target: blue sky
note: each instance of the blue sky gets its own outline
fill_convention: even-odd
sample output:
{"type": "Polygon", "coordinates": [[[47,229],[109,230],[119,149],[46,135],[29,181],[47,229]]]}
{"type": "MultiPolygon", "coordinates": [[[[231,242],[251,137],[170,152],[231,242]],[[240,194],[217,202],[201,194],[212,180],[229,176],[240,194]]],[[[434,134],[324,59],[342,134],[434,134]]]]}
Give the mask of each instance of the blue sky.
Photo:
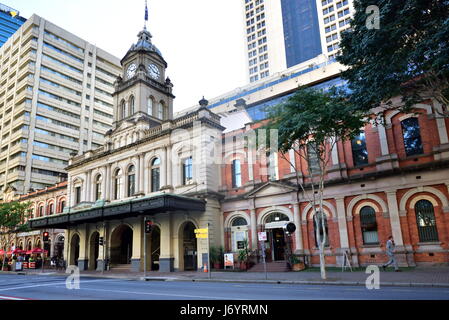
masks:
{"type": "MultiPolygon", "coordinates": [[[[167,74],[175,85],[175,112],[193,106],[204,96],[210,99],[246,84],[244,23],[242,16],[240,0],[149,0],[149,29],[153,36],[153,42],[161,51],[168,64],[167,74]]],[[[136,41],[138,32],[144,27],[145,0],[130,0],[126,1],[106,0],[0,0],[4,4],[19,10],[21,15],[26,18],[35,13],[57,25],[118,57],[122,58],[131,45],[136,41]]]]}

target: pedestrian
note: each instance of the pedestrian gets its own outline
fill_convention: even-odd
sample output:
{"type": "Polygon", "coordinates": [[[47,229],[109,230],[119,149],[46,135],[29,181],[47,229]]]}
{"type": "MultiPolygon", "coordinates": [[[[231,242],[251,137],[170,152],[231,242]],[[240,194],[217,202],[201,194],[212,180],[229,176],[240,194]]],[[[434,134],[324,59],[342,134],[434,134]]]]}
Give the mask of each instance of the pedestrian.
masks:
{"type": "Polygon", "coordinates": [[[395,258],[394,252],[395,248],[395,244],[392,236],[389,236],[387,241],[386,244],[386,254],[389,258],[389,261],[385,264],[382,267],[385,272],[386,268],[386,267],[392,264],[394,265],[395,271],[396,272],[400,272],[397,262],[395,258]]]}

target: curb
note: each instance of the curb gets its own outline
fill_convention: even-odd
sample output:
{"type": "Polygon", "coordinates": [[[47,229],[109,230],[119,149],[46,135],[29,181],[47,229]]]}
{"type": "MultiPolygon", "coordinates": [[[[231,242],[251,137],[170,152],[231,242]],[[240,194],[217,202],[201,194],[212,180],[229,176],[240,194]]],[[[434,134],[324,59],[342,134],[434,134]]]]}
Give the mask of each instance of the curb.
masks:
{"type": "MultiPolygon", "coordinates": [[[[351,281],[325,281],[319,280],[315,281],[305,280],[260,280],[220,279],[187,278],[165,277],[134,277],[124,276],[104,275],[100,274],[96,275],[88,274],[81,274],[81,277],[90,278],[94,278],[115,279],[128,281],[163,282],[201,282],[208,283],[206,282],[225,283],[268,284],[279,284],[302,285],[321,285],[344,286],[366,286],[365,282],[351,281]]],[[[449,283],[435,283],[401,282],[381,282],[380,286],[397,287],[424,287],[449,288],[449,283]]],[[[33,276],[64,276],[67,274],[61,273],[51,273],[53,274],[43,273],[15,272],[2,272],[1,274],[33,276]]]]}

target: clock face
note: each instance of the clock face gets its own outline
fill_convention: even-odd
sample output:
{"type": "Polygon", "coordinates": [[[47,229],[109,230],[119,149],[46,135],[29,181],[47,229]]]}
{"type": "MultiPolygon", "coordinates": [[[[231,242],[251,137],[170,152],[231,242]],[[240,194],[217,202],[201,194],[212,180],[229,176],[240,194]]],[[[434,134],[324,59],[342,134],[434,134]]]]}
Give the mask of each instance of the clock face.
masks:
{"type": "Polygon", "coordinates": [[[159,68],[155,65],[154,64],[150,64],[148,68],[149,70],[149,74],[152,78],[157,80],[158,79],[160,78],[160,72],[159,68]]]}
{"type": "Polygon", "coordinates": [[[128,79],[133,77],[135,75],[137,68],[135,64],[132,64],[128,67],[127,74],[128,79]]]}

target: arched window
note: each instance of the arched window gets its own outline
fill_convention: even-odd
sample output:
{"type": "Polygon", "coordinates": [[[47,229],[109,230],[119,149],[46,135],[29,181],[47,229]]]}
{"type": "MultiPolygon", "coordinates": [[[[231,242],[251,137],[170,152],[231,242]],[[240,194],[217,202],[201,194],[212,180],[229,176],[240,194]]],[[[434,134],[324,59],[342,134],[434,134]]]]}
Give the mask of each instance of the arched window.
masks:
{"type": "Polygon", "coordinates": [[[121,169],[117,169],[115,172],[114,177],[114,200],[116,200],[120,199],[121,195],[121,189],[122,183],[121,179],[122,173],[121,169]]]}
{"type": "Polygon", "coordinates": [[[439,241],[434,210],[434,208],[431,202],[427,200],[421,200],[416,203],[415,208],[419,238],[419,242],[430,242],[439,241]]]}
{"type": "Polygon", "coordinates": [[[60,213],[63,213],[66,205],[66,201],[64,200],[60,202],[60,213]]]}
{"type": "Polygon", "coordinates": [[[135,192],[135,186],[136,178],[135,180],[136,175],[135,168],[133,165],[129,167],[127,177],[128,175],[128,195],[126,196],[130,197],[134,196],[135,192]]]}
{"type": "Polygon", "coordinates": [[[97,201],[102,199],[102,177],[103,176],[99,175],[96,177],[95,184],[95,200],[97,201]]]}
{"type": "Polygon", "coordinates": [[[358,166],[367,165],[368,163],[368,155],[366,143],[366,137],[364,132],[362,132],[352,140],[352,150],[354,166],[358,166]]]}
{"type": "Polygon", "coordinates": [[[183,161],[183,185],[187,185],[191,183],[193,180],[193,162],[192,157],[188,158],[183,161]]]}
{"type": "Polygon", "coordinates": [[[242,217],[237,217],[232,221],[231,226],[231,238],[232,250],[233,252],[237,252],[239,250],[245,249],[245,242],[247,242],[248,238],[248,224],[246,220],[242,217]]]}
{"type": "Polygon", "coordinates": [[[129,100],[129,116],[132,116],[135,112],[135,100],[134,96],[131,96],[129,100]]]}
{"type": "Polygon", "coordinates": [[[53,215],[54,213],[54,204],[52,203],[51,202],[48,206],[48,210],[47,214],[49,215],[53,215]]]}
{"type": "Polygon", "coordinates": [[[126,103],[123,99],[120,106],[120,115],[119,113],[120,119],[125,119],[126,117],[126,103]]]}
{"type": "Polygon", "coordinates": [[[81,186],[76,186],[75,189],[75,205],[77,205],[81,203],[81,186]]]}
{"type": "Polygon", "coordinates": [[[38,213],[38,217],[43,217],[44,215],[44,207],[42,204],[40,207],[39,205],[38,213]]]}
{"type": "Polygon", "coordinates": [[[420,133],[420,128],[418,118],[413,117],[404,120],[401,122],[404,142],[405,151],[407,156],[419,155],[424,153],[423,148],[422,141],[420,133]]]}
{"type": "Polygon", "coordinates": [[[233,188],[238,188],[242,186],[241,168],[241,164],[240,160],[234,160],[232,164],[232,182],[233,188]]]}
{"type": "Polygon", "coordinates": [[[157,158],[153,160],[151,164],[151,192],[156,192],[160,191],[160,168],[161,162],[159,158],[157,158]]]}
{"type": "Polygon", "coordinates": [[[317,152],[317,145],[314,143],[311,143],[307,144],[307,155],[309,171],[309,174],[314,174],[312,175],[319,174],[321,171],[320,160],[318,155],[317,152]]]}
{"type": "Polygon", "coordinates": [[[149,116],[153,116],[153,111],[154,101],[152,97],[150,97],[149,99],[148,97],[147,104],[147,112],[149,116]]]}
{"type": "Polygon", "coordinates": [[[265,222],[266,224],[274,222],[286,221],[286,222],[290,221],[289,217],[286,215],[282,213],[276,212],[272,213],[265,219],[265,222]]]}
{"type": "Polygon", "coordinates": [[[360,214],[360,220],[364,244],[379,244],[378,233],[378,229],[375,210],[371,206],[366,206],[361,209],[360,214]]]}
{"type": "Polygon", "coordinates": [[[158,105],[157,115],[158,119],[159,119],[163,120],[164,118],[164,106],[162,102],[159,102],[158,105]]]}
{"type": "Polygon", "coordinates": [[[322,242],[324,236],[324,232],[325,229],[326,235],[325,247],[329,247],[329,240],[328,227],[327,218],[325,214],[320,214],[318,211],[314,216],[313,223],[314,221],[314,226],[315,244],[318,249],[319,245],[317,237],[317,232],[318,230],[320,235],[320,239],[322,242]],[[324,229],[323,231],[323,218],[324,220],[324,229]]]}

